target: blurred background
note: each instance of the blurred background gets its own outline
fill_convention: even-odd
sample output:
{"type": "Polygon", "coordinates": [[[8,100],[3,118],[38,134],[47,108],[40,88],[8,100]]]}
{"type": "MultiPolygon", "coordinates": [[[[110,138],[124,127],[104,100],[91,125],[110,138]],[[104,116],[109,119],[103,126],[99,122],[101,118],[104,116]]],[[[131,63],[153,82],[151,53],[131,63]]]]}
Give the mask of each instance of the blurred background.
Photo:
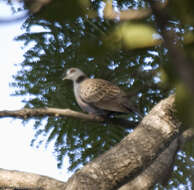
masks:
{"type": "MultiPolygon", "coordinates": [[[[63,74],[69,67],[77,67],[81,69],[91,77],[103,78],[117,84],[128,93],[134,93],[131,102],[136,105],[142,114],[146,115],[155,104],[171,94],[176,92],[177,109],[180,117],[184,122],[186,127],[193,126],[194,102],[192,91],[184,81],[172,63],[172,57],[169,57],[169,51],[164,47],[162,38],[159,34],[160,30],[156,25],[156,20],[149,10],[137,12],[134,19],[128,16],[127,10],[137,11],[142,8],[149,8],[147,1],[140,0],[108,1],[83,0],[61,1],[57,0],[34,1],[8,1],[4,0],[0,2],[1,13],[0,28],[1,72],[2,82],[1,110],[8,109],[18,109],[22,107],[34,108],[45,107],[69,108],[77,111],[81,111],[74,99],[71,81],[62,81],[63,74]],[[122,16],[118,17],[119,10],[122,16]]],[[[62,117],[40,117],[23,121],[2,119],[2,126],[5,126],[1,134],[8,130],[2,143],[4,149],[25,150],[22,156],[26,155],[27,146],[33,153],[31,159],[39,152],[38,160],[34,167],[40,168],[37,163],[43,159],[43,164],[50,163],[45,160],[50,159],[54,167],[50,169],[56,172],[54,178],[60,175],[60,179],[66,179],[72,173],[88,162],[112,147],[132,130],[105,124],[98,124],[62,117]],[[23,149],[20,144],[14,148],[9,146],[10,142],[18,142],[17,138],[21,140],[24,136],[27,140],[21,142],[26,145],[23,149]]],[[[183,3],[172,0],[168,5],[169,19],[166,27],[166,31],[173,31],[176,35],[176,43],[183,48],[188,59],[193,61],[194,36],[193,29],[193,12],[194,2],[187,0],[183,3]]],[[[166,189],[192,189],[193,184],[194,156],[193,142],[189,142],[181,152],[179,150],[171,178],[166,189]]],[[[139,121],[136,115],[117,116],[133,121],[139,121]]],[[[154,189],[165,189],[161,186],[156,185],[154,189]]],[[[40,173],[39,169],[35,171],[30,168],[31,172],[40,173]]],[[[23,170],[22,164],[18,169],[23,170]]],[[[40,162],[43,168],[47,167],[40,162]]],[[[190,65],[192,71],[194,66],[190,65]]],[[[5,164],[0,167],[5,168],[5,164]]]]}

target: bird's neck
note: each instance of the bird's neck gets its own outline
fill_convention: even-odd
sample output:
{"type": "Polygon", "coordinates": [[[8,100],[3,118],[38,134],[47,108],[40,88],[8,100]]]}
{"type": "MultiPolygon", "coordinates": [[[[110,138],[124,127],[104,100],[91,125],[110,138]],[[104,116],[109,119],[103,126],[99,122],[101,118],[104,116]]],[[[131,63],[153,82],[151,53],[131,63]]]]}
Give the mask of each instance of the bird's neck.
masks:
{"type": "Polygon", "coordinates": [[[79,99],[80,90],[80,86],[81,82],[82,82],[86,79],[88,78],[88,77],[84,75],[81,75],[77,77],[75,81],[74,79],[73,85],[74,83],[73,88],[74,86],[74,92],[76,99],[79,99]]]}
{"type": "Polygon", "coordinates": [[[87,78],[88,78],[88,77],[84,75],[80,75],[80,77],[79,75],[75,81],[76,84],[80,84],[82,82],[87,78]]]}

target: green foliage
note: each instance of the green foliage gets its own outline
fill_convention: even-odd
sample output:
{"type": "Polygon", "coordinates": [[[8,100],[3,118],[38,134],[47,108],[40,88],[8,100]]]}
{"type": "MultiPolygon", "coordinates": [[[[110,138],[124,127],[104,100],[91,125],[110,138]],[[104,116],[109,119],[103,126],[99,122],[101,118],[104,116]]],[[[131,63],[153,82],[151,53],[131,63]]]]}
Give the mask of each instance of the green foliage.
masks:
{"type": "MultiPolygon", "coordinates": [[[[70,81],[62,81],[63,75],[66,70],[71,67],[78,67],[90,76],[107,79],[118,85],[130,94],[133,90],[138,92],[131,101],[138,106],[143,114],[147,113],[156,103],[165,97],[174,92],[174,88],[178,85],[180,80],[174,69],[171,65],[167,56],[168,52],[160,43],[153,41],[152,35],[158,30],[152,28],[154,20],[152,16],[143,22],[128,22],[120,24],[116,21],[107,20],[99,17],[93,18],[88,18],[88,13],[85,9],[92,11],[101,11],[102,1],[92,1],[89,5],[87,1],[83,4],[78,1],[61,1],[57,0],[42,8],[37,14],[29,17],[22,27],[27,31],[16,39],[19,41],[24,41],[24,46],[32,45],[24,54],[24,61],[19,64],[21,68],[14,77],[15,81],[12,85],[16,90],[15,95],[22,95],[26,107],[47,107],[68,108],[80,111],[76,103],[73,95],[72,84],[70,81]],[[42,31],[31,32],[34,26],[40,26],[42,31]]],[[[32,142],[34,143],[38,142],[41,135],[45,136],[45,144],[55,139],[55,149],[58,161],[58,165],[61,166],[64,156],[68,155],[70,162],[69,170],[74,170],[101,154],[113,146],[129,133],[129,130],[121,127],[117,127],[106,124],[96,124],[63,117],[47,117],[43,130],[41,124],[42,119],[37,119],[35,129],[37,132],[32,142]]],[[[194,30],[187,26],[182,26],[174,14],[175,21],[169,23],[169,28],[176,31],[181,38],[186,31],[194,30]],[[184,28],[184,32],[179,31],[184,28]]],[[[118,7],[121,8],[145,7],[147,2],[141,1],[118,1],[118,7]]],[[[189,56],[193,49],[193,43],[185,44],[189,56]]],[[[133,115],[121,116],[130,119],[138,119],[133,115]]],[[[180,177],[186,184],[186,178],[180,177]]],[[[185,95],[180,97],[184,99],[185,95]]],[[[189,102],[185,105],[189,106],[189,102]]]]}
{"type": "Polygon", "coordinates": [[[193,118],[194,112],[194,103],[193,96],[186,86],[182,84],[179,84],[176,88],[177,93],[176,100],[176,107],[178,111],[179,117],[180,118],[184,121],[185,128],[188,128],[190,124],[190,123],[194,123],[194,116],[193,118]]]}
{"type": "Polygon", "coordinates": [[[157,46],[155,45],[160,45],[162,41],[161,38],[154,38],[154,35],[157,35],[157,33],[154,28],[145,24],[125,23],[123,23],[115,27],[114,31],[110,33],[110,34],[105,41],[106,44],[107,42],[107,46],[111,49],[111,48],[116,49],[120,48],[131,49],[143,48],[157,46]]]}

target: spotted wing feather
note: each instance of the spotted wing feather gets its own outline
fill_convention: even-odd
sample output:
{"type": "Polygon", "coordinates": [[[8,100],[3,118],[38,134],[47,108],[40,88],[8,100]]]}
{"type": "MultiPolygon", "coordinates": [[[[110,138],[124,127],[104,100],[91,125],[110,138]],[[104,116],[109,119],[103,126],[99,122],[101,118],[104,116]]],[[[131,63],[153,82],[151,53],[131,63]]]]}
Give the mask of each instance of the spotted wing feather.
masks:
{"type": "Polygon", "coordinates": [[[80,95],[84,102],[90,103],[107,102],[119,96],[121,91],[119,87],[115,85],[108,81],[100,79],[90,79],[83,81],[80,88],[80,95]]]}
{"type": "Polygon", "coordinates": [[[129,111],[123,106],[123,102],[125,105],[126,99],[126,94],[117,86],[108,81],[101,79],[89,79],[84,81],[83,81],[80,87],[80,98],[86,103],[94,106],[97,108],[110,111],[121,112],[127,113],[129,111]]]}

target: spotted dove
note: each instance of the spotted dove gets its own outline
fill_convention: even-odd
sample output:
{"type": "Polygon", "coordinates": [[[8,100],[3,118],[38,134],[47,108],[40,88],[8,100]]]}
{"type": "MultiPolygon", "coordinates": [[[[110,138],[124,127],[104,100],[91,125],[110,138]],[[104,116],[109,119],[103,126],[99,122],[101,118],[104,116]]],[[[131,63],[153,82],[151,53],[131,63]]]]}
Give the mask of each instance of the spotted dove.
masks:
{"type": "Polygon", "coordinates": [[[77,102],[83,111],[91,114],[100,115],[107,115],[111,113],[117,112],[124,113],[136,112],[130,104],[129,99],[126,93],[117,86],[106,80],[94,78],[92,79],[87,77],[80,69],[76,68],[71,68],[67,70],[66,75],[63,79],[63,80],[68,79],[73,81],[74,93],[77,102]]]}

